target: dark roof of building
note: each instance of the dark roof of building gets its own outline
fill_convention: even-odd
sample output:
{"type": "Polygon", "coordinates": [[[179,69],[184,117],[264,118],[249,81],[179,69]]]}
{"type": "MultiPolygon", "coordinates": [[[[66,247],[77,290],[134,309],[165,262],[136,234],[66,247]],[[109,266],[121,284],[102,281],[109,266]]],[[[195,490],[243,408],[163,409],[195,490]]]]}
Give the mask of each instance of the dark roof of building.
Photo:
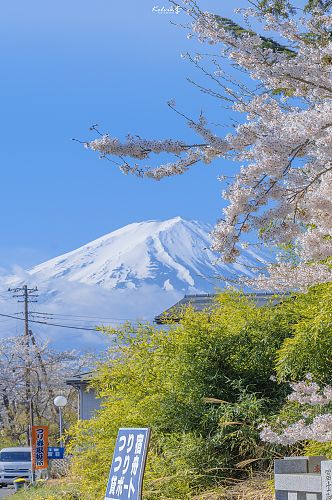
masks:
{"type": "Polygon", "coordinates": [[[74,375],[69,379],[66,380],[66,384],[71,386],[77,389],[86,387],[91,379],[94,372],[90,371],[86,371],[88,372],[83,372],[76,375],[74,375]]]}
{"type": "MultiPolygon", "coordinates": [[[[181,318],[181,312],[184,307],[192,306],[197,311],[202,311],[211,308],[214,304],[214,299],[218,296],[215,294],[199,294],[195,295],[185,295],[184,298],[162,313],[155,317],[155,322],[158,324],[173,323],[179,322],[181,318]]],[[[263,292],[243,294],[251,298],[252,298],[258,307],[262,306],[269,302],[276,304],[280,302],[280,298],[273,293],[263,292]]]]}

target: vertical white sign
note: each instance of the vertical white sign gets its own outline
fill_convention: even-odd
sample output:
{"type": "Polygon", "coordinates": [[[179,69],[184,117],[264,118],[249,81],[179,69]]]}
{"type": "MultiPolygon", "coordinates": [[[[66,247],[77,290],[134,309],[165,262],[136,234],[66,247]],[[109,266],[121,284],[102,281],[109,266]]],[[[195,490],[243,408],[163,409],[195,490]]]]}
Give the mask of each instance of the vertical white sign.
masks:
{"type": "Polygon", "coordinates": [[[321,464],[322,490],[322,500],[332,500],[332,460],[327,460],[329,461],[322,461],[321,464]]]}
{"type": "Polygon", "coordinates": [[[147,455],[150,432],[150,428],[123,428],[119,430],[114,452],[107,488],[104,500],[142,500],[142,489],[143,477],[147,455]]]}

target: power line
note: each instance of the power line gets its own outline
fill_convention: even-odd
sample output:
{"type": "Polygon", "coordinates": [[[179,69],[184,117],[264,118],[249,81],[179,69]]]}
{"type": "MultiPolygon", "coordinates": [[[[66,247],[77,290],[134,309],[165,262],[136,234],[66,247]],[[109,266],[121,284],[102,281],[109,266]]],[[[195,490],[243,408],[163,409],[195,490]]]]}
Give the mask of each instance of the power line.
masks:
{"type": "MultiPolygon", "coordinates": [[[[30,319],[28,323],[34,323],[63,328],[74,329],[78,330],[93,331],[97,331],[102,330],[102,327],[96,326],[95,328],[83,327],[78,327],[80,326],[62,324],[54,323],[38,320],[34,320],[30,319]]],[[[24,318],[20,318],[16,316],[10,315],[4,313],[0,313],[0,317],[5,317],[13,319],[20,321],[25,321],[25,319],[24,318]]],[[[112,326],[110,325],[105,325],[108,326],[112,326]]]]}
{"type": "MultiPolygon", "coordinates": [[[[74,329],[92,331],[97,331],[98,329],[97,327],[95,328],[80,327],[71,325],[65,325],[54,323],[50,323],[45,321],[33,320],[30,319],[29,322],[34,323],[42,324],[51,326],[74,329]]],[[[24,318],[20,318],[16,316],[0,313],[0,316],[10,318],[21,321],[25,321],[25,319],[24,318]]]]}
{"type": "Polygon", "coordinates": [[[34,314],[38,314],[41,315],[52,316],[74,318],[90,318],[99,320],[103,320],[104,319],[118,321],[132,321],[136,319],[132,318],[124,318],[104,317],[96,316],[84,315],[64,314],[48,312],[44,312],[34,311],[33,315],[34,314]]]}
{"type": "MultiPolygon", "coordinates": [[[[80,325],[88,327],[92,327],[98,325],[98,326],[102,325],[106,323],[109,324],[124,325],[127,321],[125,321],[116,320],[104,322],[106,321],[87,320],[71,318],[54,318],[49,315],[45,316],[40,316],[37,314],[32,313],[31,312],[30,317],[37,320],[45,321],[49,322],[58,321],[65,322],[70,320],[70,324],[76,325],[76,326],[80,325]]],[[[138,320],[128,320],[127,322],[132,322],[138,320]]]]}
{"type": "Polygon", "coordinates": [[[13,297],[22,298],[24,299],[17,302],[24,302],[24,312],[18,312],[10,314],[0,313],[0,317],[8,318],[7,320],[3,320],[3,322],[13,319],[25,322],[24,335],[27,345],[29,341],[29,323],[41,324],[49,326],[86,331],[95,331],[102,330],[102,327],[94,326],[81,326],[69,324],[65,324],[57,323],[55,320],[70,319],[74,322],[89,323],[103,322],[103,320],[120,323],[119,327],[124,322],[133,322],[137,323],[141,321],[150,321],[145,319],[104,317],[85,315],[64,314],[47,312],[33,311],[28,311],[28,303],[37,302],[37,300],[31,300],[39,297],[35,293],[39,290],[36,288],[29,289],[26,284],[22,287],[18,287],[13,289],[8,289],[8,291],[14,292],[13,297]],[[19,315],[24,315],[24,317],[20,319],[19,315]]]}
{"type": "MultiPolygon", "coordinates": [[[[29,311],[29,316],[34,315],[41,315],[50,316],[58,318],[79,318],[75,321],[81,321],[78,319],[82,317],[82,321],[91,322],[95,319],[102,323],[102,320],[108,320],[112,322],[114,321],[119,322],[127,322],[127,321],[131,322],[144,321],[148,321],[150,319],[136,318],[124,318],[108,317],[87,315],[64,314],[49,312],[33,311],[29,311]]],[[[13,314],[18,315],[22,315],[25,313],[21,311],[13,314]]],[[[32,292],[37,292],[37,288],[33,289],[28,289],[32,292]]],[[[8,291],[17,291],[20,289],[12,289],[14,290],[9,289],[8,291]]],[[[28,302],[38,302],[35,300],[31,300],[28,302]]],[[[0,292],[0,297],[1,294],[6,292],[0,292]]],[[[16,319],[22,319],[14,317],[16,319]]]]}

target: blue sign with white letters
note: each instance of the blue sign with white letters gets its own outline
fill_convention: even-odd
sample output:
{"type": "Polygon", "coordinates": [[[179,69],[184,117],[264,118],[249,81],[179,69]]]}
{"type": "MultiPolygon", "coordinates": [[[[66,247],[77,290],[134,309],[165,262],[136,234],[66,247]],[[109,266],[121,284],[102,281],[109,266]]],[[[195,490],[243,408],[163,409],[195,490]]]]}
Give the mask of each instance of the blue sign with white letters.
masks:
{"type": "Polygon", "coordinates": [[[150,435],[150,429],[146,428],[121,428],[118,432],[107,488],[104,500],[141,500],[142,496],[142,485],[150,435]]]}
{"type": "Polygon", "coordinates": [[[62,459],[64,458],[64,454],[65,448],[63,447],[48,447],[48,459],[62,459]]]}

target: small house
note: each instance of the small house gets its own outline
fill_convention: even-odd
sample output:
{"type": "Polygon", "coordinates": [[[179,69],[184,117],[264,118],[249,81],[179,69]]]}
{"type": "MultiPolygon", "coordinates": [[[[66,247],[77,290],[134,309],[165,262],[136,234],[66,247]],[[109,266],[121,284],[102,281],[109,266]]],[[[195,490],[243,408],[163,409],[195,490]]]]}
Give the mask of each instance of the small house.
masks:
{"type": "Polygon", "coordinates": [[[74,376],[70,379],[66,380],[66,384],[72,386],[77,390],[78,394],[78,419],[83,420],[88,420],[93,418],[94,414],[100,407],[102,399],[97,396],[95,391],[89,384],[92,377],[92,372],[86,372],[74,376]]]}

